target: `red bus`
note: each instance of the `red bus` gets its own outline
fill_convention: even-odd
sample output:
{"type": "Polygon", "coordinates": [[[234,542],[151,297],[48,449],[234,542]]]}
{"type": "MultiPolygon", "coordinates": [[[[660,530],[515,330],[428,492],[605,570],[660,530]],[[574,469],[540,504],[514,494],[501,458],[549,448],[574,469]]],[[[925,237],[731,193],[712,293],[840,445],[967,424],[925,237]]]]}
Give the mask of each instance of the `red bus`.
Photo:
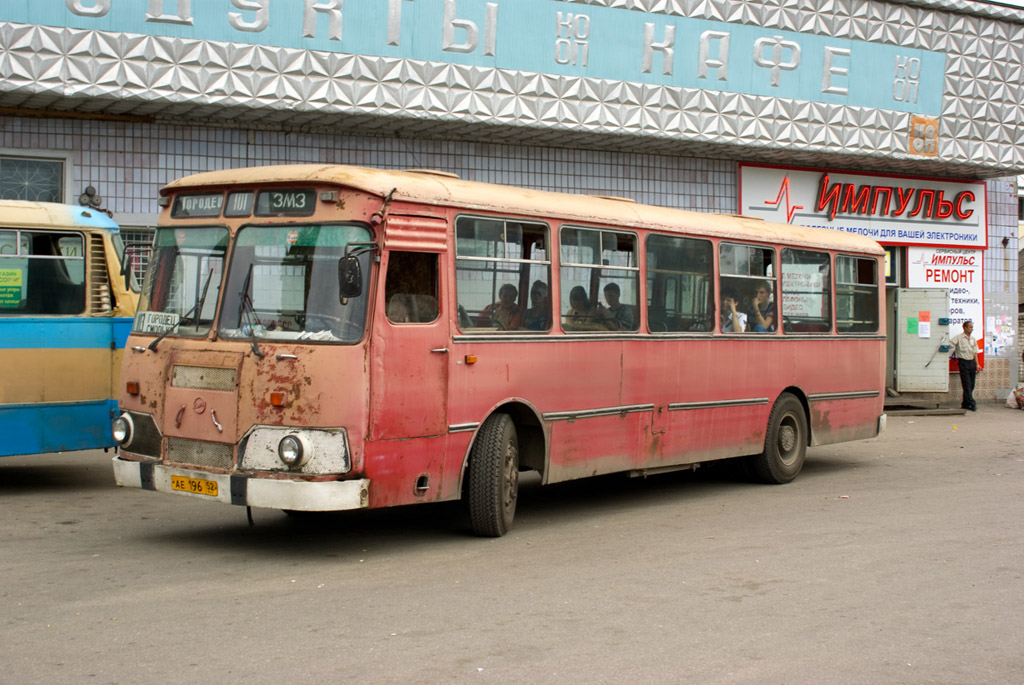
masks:
{"type": "Polygon", "coordinates": [[[162,215],[122,370],[121,408],[112,428],[121,451],[114,461],[117,484],[241,505],[307,512],[382,507],[465,498],[475,533],[497,537],[507,532],[515,513],[519,472],[536,470],[544,484],[615,472],[654,473],[740,456],[760,481],[785,484],[799,474],[808,446],[873,437],[884,427],[883,251],[874,241],[837,232],[640,205],[624,199],[556,193],[464,181],[447,172],[302,165],[210,172],[177,180],[162,190],[162,215]]]}

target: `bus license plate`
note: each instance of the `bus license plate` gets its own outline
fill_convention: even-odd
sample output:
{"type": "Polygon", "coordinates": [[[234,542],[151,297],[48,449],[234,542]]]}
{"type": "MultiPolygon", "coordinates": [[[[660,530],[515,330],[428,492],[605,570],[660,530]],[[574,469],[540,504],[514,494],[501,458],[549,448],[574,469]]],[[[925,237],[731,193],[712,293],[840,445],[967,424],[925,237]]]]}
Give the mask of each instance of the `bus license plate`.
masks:
{"type": "Polygon", "coordinates": [[[171,475],[172,490],[210,496],[218,496],[218,485],[216,481],[176,476],[171,475]]]}

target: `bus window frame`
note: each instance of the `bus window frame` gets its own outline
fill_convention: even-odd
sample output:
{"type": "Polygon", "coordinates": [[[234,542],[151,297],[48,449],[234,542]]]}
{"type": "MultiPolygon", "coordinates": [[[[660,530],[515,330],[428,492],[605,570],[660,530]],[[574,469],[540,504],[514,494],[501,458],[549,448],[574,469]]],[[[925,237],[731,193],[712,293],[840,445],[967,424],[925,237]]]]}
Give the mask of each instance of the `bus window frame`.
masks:
{"type": "MultiPolygon", "coordinates": [[[[73,311],[47,312],[33,312],[10,310],[0,307],[0,316],[7,317],[21,316],[36,317],[47,317],[66,316],[89,317],[95,313],[91,310],[89,294],[91,283],[88,264],[88,255],[91,243],[90,237],[95,232],[76,228],[52,226],[48,227],[0,227],[1,232],[14,232],[16,253],[0,255],[4,259],[26,259],[26,269],[24,278],[28,281],[29,265],[33,259],[38,262],[49,261],[63,262],[70,261],[80,261],[82,265],[82,279],[80,284],[71,282],[71,285],[81,290],[80,308],[73,311]],[[46,234],[57,236],[55,243],[59,251],[61,236],[77,236],[80,240],[81,254],[77,257],[70,257],[62,254],[58,255],[25,254],[21,252],[22,234],[46,234]]],[[[64,265],[66,274],[70,280],[71,274],[64,265]]]]}
{"type": "MultiPolygon", "coordinates": [[[[457,327],[460,334],[476,336],[514,334],[520,335],[537,334],[547,335],[553,331],[554,308],[555,302],[553,295],[553,268],[555,264],[551,247],[559,244],[555,239],[552,223],[532,217],[520,217],[512,215],[490,215],[467,212],[456,213],[453,220],[452,273],[457,315],[457,327]],[[547,270],[548,308],[549,327],[537,330],[523,328],[507,329],[496,327],[472,325],[472,319],[459,300],[459,265],[461,261],[477,262],[492,264],[518,264],[518,282],[513,284],[517,290],[517,299],[520,303],[520,311],[525,315],[529,308],[530,303],[529,299],[534,280],[527,276],[526,281],[526,288],[521,287],[523,283],[522,266],[533,267],[543,267],[547,270]],[[503,232],[508,223],[529,224],[543,229],[548,259],[542,260],[502,257],[459,256],[459,222],[465,219],[491,221],[503,223],[503,232]]],[[[501,285],[494,294],[491,302],[496,302],[501,285]]],[[[493,282],[497,283],[499,279],[495,278],[493,282]]]]}
{"type": "MultiPolygon", "coordinates": [[[[201,219],[188,219],[189,223],[175,223],[182,220],[172,218],[165,223],[158,223],[151,245],[150,259],[144,275],[135,317],[132,324],[131,335],[178,337],[195,340],[207,338],[220,327],[221,300],[225,291],[227,275],[230,268],[235,238],[238,228],[223,222],[217,223],[201,219]],[[152,298],[152,286],[147,296],[146,289],[150,284],[150,280],[156,277],[157,267],[154,258],[157,251],[156,238],[162,229],[169,231],[207,229],[223,229],[227,235],[227,245],[223,254],[216,294],[213,303],[215,308],[214,315],[209,321],[209,329],[193,334],[184,334],[180,326],[175,324],[170,332],[141,331],[138,327],[145,318],[145,313],[155,311],[149,308],[152,298]],[[146,310],[142,310],[142,305],[145,300],[146,310]]],[[[204,283],[201,278],[196,284],[200,289],[204,283]]],[[[209,282],[209,287],[213,287],[216,281],[212,278],[209,282]]],[[[202,312],[197,312],[196,317],[200,317],[202,312]]],[[[204,302],[203,309],[208,305],[204,302]]],[[[170,298],[168,293],[164,298],[170,298]]]]}
{"type": "Polygon", "coordinates": [[[882,314],[879,304],[879,290],[884,287],[883,269],[878,259],[860,255],[855,255],[844,253],[835,253],[833,257],[834,303],[834,327],[837,335],[877,335],[880,327],[882,314]],[[875,303],[876,310],[875,315],[874,328],[869,331],[861,331],[841,330],[839,323],[839,291],[840,285],[851,287],[851,296],[855,294],[856,287],[871,287],[874,291],[874,295],[870,300],[875,303]],[[838,265],[840,259],[850,259],[856,262],[862,261],[869,262],[874,266],[874,283],[869,286],[859,283],[840,283],[839,278],[840,271],[838,265]]]}
{"type": "MultiPolygon", "coordinates": [[[[581,334],[586,335],[614,333],[635,335],[647,330],[646,317],[641,321],[641,310],[646,310],[646,298],[643,266],[641,260],[642,243],[639,230],[634,228],[620,228],[568,222],[564,222],[558,225],[557,253],[558,257],[559,293],[557,304],[558,320],[563,333],[573,335],[581,334]],[[565,319],[567,315],[562,311],[570,306],[568,291],[565,295],[564,302],[561,296],[564,290],[562,268],[583,268],[598,272],[596,280],[592,272],[588,279],[587,291],[593,307],[609,311],[600,302],[607,283],[601,284],[602,280],[610,280],[599,272],[603,270],[628,271],[634,273],[634,287],[636,294],[636,302],[624,304],[634,308],[634,328],[627,330],[612,329],[604,330],[571,330],[565,328],[565,319]],[[600,251],[597,257],[599,261],[604,250],[604,234],[608,233],[631,236],[633,246],[633,256],[636,266],[630,267],[597,263],[566,262],[562,260],[563,232],[567,229],[599,232],[600,236],[600,251]]],[[[553,306],[555,301],[551,297],[553,306]]]]}
{"type": "MultiPolygon", "coordinates": [[[[441,290],[441,283],[444,277],[441,262],[441,253],[433,251],[394,249],[388,251],[386,265],[381,276],[385,319],[389,325],[402,327],[413,325],[434,325],[444,315],[441,290]],[[428,265],[430,269],[430,292],[392,292],[391,269],[396,255],[415,255],[425,260],[433,260],[428,265]],[[432,305],[433,312],[430,318],[422,317],[421,312],[423,304],[432,305]],[[401,310],[395,309],[398,304],[403,305],[401,310]],[[433,298],[432,303],[422,298],[433,298]]],[[[429,305],[425,311],[431,310],[429,305]]]]}
{"type": "MultiPolygon", "coordinates": [[[[836,334],[835,297],[835,288],[834,284],[835,276],[834,253],[827,249],[798,246],[785,246],[780,249],[779,260],[779,269],[780,289],[784,283],[783,270],[783,253],[788,251],[795,252],[812,253],[825,256],[830,273],[827,277],[823,279],[825,287],[824,293],[829,297],[828,309],[828,327],[824,330],[783,330],[784,334],[791,336],[830,336],[836,334]]],[[[789,326],[796,325],[787,323],[788,318],[779,305],[778,314],[782,321],[778,329],[785,329],[789,326]]]]}
{"type": "MultiPolygon", "coordinates": [[[[729,239],[722,239],[716,242],[715,260],[718,275],[717,282],[718,289],[716,300],[716,305],[721,303],[724,279],[737,280],[746,284],[761,281],[769,283],[773,289],[771,293],[775,315],[775,319],[772,323],[772,329],[768,331],[754,331],[747,329],[740,332],[718,331],[722,335],[745,335],[751,333],[756,334],[752,337],[769,337],[777,336],[783,332],[780,324],[781,314],[781,287],[779,276],[781,269],[781,258],[779,246],[772,244],[767,245],[753,242],[741,242],[729,239]],[[736,246],[770,251],[772,258],[772,262],[770,266],[773,272],[771,276],[765,275],[751,275],[748,262],[748,274],[730,273],[724,273],[722,269],[722,257],[721,248],[724,245],[736,246]]],[[[721,312],[718,312],[718,318],[715,322],[715,329],[720,329],[721,312]]],[[[751,298],[747,304],[753,308],[755,300],[751,292],[751,298]]],[[[748,315],[747,325],[750,325],[748,309],[743,309],[743,313],[748,315]]],[[[743,297],[745,293],[740,291],[739,295],[743,297]]]]}
{"type": "MultiPolygon", "coordinates": [[[[712,239],[683,234],[673,234],[653,231],[648,231],[644,241],[642,274],[645,285],[644,307],[646,311],[647,331],[653,335],[675,335],[686,334],[709,335],[714,332],[716,316],[718,317],[715,284],[715,260],[716,254],[715,243],[712,239]],[[666,283],[674,284],[675,290],[673,294],[677,301],[683,291],[677,287],[680,283],[679,275],[706,275],[708,279],[708,308],[704,330],[694,328],[699,322],[695,321],[688,330],[660,331],[653,330],[650,307],[650,283],[652,274],[671,274],[677,276],[666,280],[666,283]],[[659,268],[652,270],[649,263],[649,256],[651,252],[651,239],[660,239],[690,241],[706,243],[710,260],[707,272],[687,271],[659,268]]],[[[666,304],[669,297],[666,290],[666,304]]]]}
{"type": "MultiPolygon", "coordinates": [[[[368,240],[359,242],[373,242],[377,236],[374,227],[364,221],[308,221],[301,223],[282,222],[279,216],[257,216],[253,213],[248,217],[238,217],[244,221],[232,229],[229,225],[229,249],[225,254],[225,262],[222,268],[220,291],[212,327],[218,337],[227,340],[245,339],[224,335],[222,322],[228,297],[235,299],[228,287],[231,282],[234,271],[240,235],[248,228],[264,228],[284,230],[297,230],[314,226],[321,228],[354,226],[365,230],[369,236],[368,240]],[[264,219],[264,221],[256,221],[252,219],[264,219]]],[[[362,297],[366,298],[362,319],[362,332],[358,339],[348,340],[341,338],[337,340],[323,340],[312,338],[307,338],[295,341],[286,338],[268,337],[259,337],[259,342],[274,343],[293,343],[348,346],[361,344],[370,329],[370,316],[373,304],[371,285],[373,281],[373,272],[365,267],[362,297]]],[[[254,268],[260,261],[255,257],[249,261],[254,268]]],[[[374,262],[366,252],[371,269],[374,262]]],[[[304,296],[307,305],[309,292],[305,291],[304,296]]],[[[304,312],[304,316],[309,316],[309,312],[304,312]]]]}

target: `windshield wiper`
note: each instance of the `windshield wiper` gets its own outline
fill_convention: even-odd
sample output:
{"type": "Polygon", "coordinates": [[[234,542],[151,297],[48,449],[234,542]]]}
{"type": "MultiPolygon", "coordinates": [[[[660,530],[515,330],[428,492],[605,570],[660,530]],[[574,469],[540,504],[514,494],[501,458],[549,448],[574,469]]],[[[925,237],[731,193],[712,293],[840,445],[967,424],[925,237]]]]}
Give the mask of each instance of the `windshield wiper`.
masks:
{"type": "Polygon", "coordinates": [[[162,333],[149,344],[148,349],[155,352],[159,343],[171,333],[177,330],[180,326],[182,322],[187,321],[190,317],[194,316],[197,331],[202,310],[207,294],[209,285],[214,271],[212,266],[208,275],[202,290],[201,296],[191,309],[173,325],[162,333]]]}
{"type": "Polygon", "coordinates": [[[263,326],[257,315],[249,293],[250,286],[253,273],[253,264],[250,263],[240,296],[240,300],[238,317],[241,328],[243,314],[246,314],[249,321],[249,338],[253,352],[258,358],[264,358],[265,354],[261,351],[256,342],[255,329],[256,324],[263,326]]]}

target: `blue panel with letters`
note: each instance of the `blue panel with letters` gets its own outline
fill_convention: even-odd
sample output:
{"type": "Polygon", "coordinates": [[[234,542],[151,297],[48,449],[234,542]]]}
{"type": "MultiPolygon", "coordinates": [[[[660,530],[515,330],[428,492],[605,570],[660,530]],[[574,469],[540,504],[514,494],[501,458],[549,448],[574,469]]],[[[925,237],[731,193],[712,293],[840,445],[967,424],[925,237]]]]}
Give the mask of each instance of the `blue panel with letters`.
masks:
{"type": "MultiPolygon", "coordinates": [[[[915,113],[932,116],[940,115],[946,57],[938,52],[746,25],[547,0],[326,0],[313,4],[247,0],[162,1],[160,13],[150,14],[153,2],[114,2],[110,0],[71,0],[59,3],[30,0],[6,0],[4,13],[6,21],[204,40],[429,61],[541,74],[582,76],[624,82],[692,88],[915,113]]],[[[529,96],[529,88],[540,87],[526,82],[524,92],[510,86],[509,96],[529,96]]]]}

